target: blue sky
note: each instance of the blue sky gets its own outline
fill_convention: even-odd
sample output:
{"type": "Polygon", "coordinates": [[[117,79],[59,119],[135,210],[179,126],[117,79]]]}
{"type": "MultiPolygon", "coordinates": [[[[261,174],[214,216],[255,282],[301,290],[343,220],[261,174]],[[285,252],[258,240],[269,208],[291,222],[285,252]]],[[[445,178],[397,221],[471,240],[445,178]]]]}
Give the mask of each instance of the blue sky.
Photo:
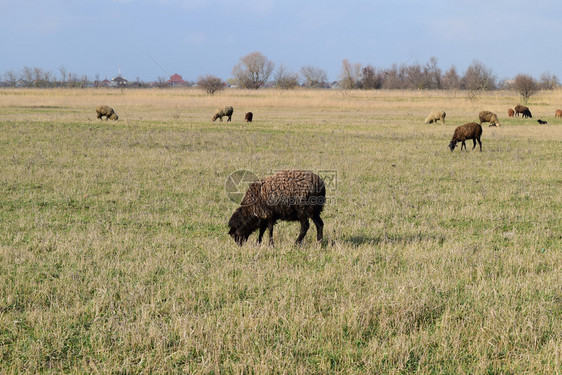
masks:
{"type": "Polygon", "coordinates": [[[562,80],[562,52],[560,47],[562,3],[558,0],[538,0],[534,1],[454,0],[323,1],[233,0],[74,0],[0,0],[0,51],[0,75],[9,70],[20,71],[25,66],[42,68],[60,76],[59,67],[63,66],[69,72],[94,78],[97,73],[101,79],[115,77],[120,67],[124,78],[148,81],[178,72],[187,80],[196,80],[200,75],[212,74],[227,80],[241,57],[257,50],[278,65],[283,64],[290,70],[298,72],[302,66],[313,65],[326,71],[330,80],[337,80],[343,59],[383,69],[395,64],[427,63],[431,57],[436,57],[440,68],[446,72],[453,64],[461,75],[475,59],[484,64],[498,79],[511,78],[522,72],[537,78],[546,71],[562,80]]]}

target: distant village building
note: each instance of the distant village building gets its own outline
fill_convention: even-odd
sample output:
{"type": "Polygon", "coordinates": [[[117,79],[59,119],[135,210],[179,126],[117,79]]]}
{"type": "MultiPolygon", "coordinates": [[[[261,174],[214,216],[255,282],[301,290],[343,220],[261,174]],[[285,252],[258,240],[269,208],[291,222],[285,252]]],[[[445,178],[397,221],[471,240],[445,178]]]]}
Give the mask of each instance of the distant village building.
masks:
{"type": "Polygon", "coordinates": [[[172,75],[168,81],[166,81],[166,84],[170,86],[188,86],[189,84],[189,82],[184,81],[181,75],[177,74],[172,75]]]}
{"type": "Polygon", "coordinates": [[[119,75],[118,77],[112,78],[112,82],[111,82],[110,86],[115,87],[126,87],[128,82],[127,79],[124,78],[119,75]]]}

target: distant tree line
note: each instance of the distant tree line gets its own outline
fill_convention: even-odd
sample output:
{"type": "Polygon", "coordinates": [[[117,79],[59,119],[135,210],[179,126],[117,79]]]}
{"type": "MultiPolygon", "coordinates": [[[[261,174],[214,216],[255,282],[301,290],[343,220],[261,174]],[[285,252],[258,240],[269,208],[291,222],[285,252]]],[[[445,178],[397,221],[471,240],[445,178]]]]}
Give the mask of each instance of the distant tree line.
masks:
{"type": "Polygon", "coordinates": [[[454,65],[444,72],[438,67],[436,58],[432,57],[426,64],[394,65],[387,69],[376,68],[371,65],[362,66],[358,63],[353,64],[344,58],[338,82],[339,89],[405,89],[426,90],[452,89],[476,91],[484,91],[500,89],[517,89],[517,84],[524,78],[528,87],[533,87],[537,90],[544,89],[552,89],[559,86],[558,78],[554,75],[547,73],[543,73],[538,81],[528,75],[523,74],[517,75],[514,79],[499,81],[490,69],[480,62],[476,60],[471,63],[463,74],[459,74],[454,65]]]}
{"type": "MultiPolygon", "coordinates": [[[[108,80],[101,80],[98,73],[92,79],[86,75],[81,75],[70,72],[63,66],[59,67],[57,75],[50,71],[37,67],[32,67],[26,66],[19,71],[9,70],[0,75],[0,86],[7,87],[49,88],[74,88],[101,87],[105,85],[108,80]]],[[[125,84],[119,83],[115,87],[146,87],[150,86],[163,87],[168,87],[165,83],[166,79],[160,77],[155,81],[150,84],[143,82],[137,77],[135,81],[130,81],[125,84]]]]}
{"type": "MultiPolygon", "coordinates": [[[[303,66],[297,71],[291,70],[282,64],[277,66],[260,52],[253,52],[242,57],[232,70],[232,78],[228,80],[229,84],[248,89],[258,89],[262,87],[274,87],[280,89],[292,89],[297,87],[314,88],[327,88],[334,87],[341,90],[360,89],[368,90],[399,89],[430,90],[466,90],[470,93],[500,89],[510,89],[518,91],[525,101],[538,90],[552,89],[560,85],[557,77],[549,73],[543,73],[538,80],[526,74],[520,74],[510,80],[498,80],[491,70],[475,59],[462,74],[453,66],[443,72],[439,66],[436,57],[431,57],[427,63],[394,64],[387,68],[379,68],[369,64],[353,63],[346,59],[342,61],[341,71],[336,81],[328,82],[328,76],[323,69],[310,65],[303,66]]],[[[85,75],[81,76],[70,72],[63,66],[59,67],[58,75],[40,68],[27,66],[18,72],[9,70],[2,75],[0,81],[3,86],[18,87],[101,87],[103,81],[99,81],[99,73],[92,79],[85,75]]],[[[196,85],[210,94],[223,90],[227,84],[216,76],[207,74],[198,78],[196,82],[185,82],[186,86],[196,85]]],[[[141,82],[139,78],[126,84],[127,87],[169,87],[167,78],[158,77],[156,81],[148,83],[141,82]]]]}

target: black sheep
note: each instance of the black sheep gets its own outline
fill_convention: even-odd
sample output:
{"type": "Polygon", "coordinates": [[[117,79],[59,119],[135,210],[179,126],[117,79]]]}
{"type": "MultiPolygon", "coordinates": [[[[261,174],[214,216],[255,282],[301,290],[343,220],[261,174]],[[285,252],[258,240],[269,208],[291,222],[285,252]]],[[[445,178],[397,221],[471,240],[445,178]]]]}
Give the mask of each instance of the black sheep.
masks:
{"type": "Polygon", "coordinates": [[[297,245],[301,243],[309,228],[308,218],[312,219],[317,229],[317,240],[321,241],[323,237],[323,222],[320,217],[325,201],[325,195],[326,191],[324,181],[317,175],[309,171],[295,170],[285,170],[255,182],[250,185],[240,206],[233,214],[228,223],[230,229],[229,233],[238,244],[242,245],[255,230],[259,229],[258,243],[261,243],[265,229],[269,230],[270,244],[273,244],[273,227],[277,220],[292,221],[299,221],[301,225],[300,233],[296,241],[297,245]]]}

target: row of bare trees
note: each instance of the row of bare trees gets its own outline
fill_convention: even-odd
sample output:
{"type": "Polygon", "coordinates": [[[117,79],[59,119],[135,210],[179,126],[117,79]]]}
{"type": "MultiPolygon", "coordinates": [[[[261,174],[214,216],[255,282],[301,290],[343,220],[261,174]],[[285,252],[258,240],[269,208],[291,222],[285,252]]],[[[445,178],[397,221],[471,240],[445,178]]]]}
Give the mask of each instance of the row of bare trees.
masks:
{"type": "MultiPolygon", "coordinates": [[[[385,69],[379,69],[369,65],[364,66],[359,63],[352,63],[345,58],[342,62],[342,67],[336,84],[338,88],[343,90],[354,89],[454,89],[467,90],[473,93],[497,89],[513,89],[520,93],[524,101],[539,90],[544,89],[552,89],[559,86],[558,78],[554,75],[547,73],[542,74],[539,81],[526,74],[519,74],[512,80],[498,81],[493,72],[482,63],[476,60],[470,64],[464,73],[460,75],[454,66],[443,73],[436,58],[432,57],[426,64],[394,65],[385,69]]],[[[236,81],[241,87],[249,89],[257,89],[265,85],[271,76],[274,87],[282,89],[289,89],[299,86],[313,88],[328,87],[327,74],[320,68],[313,66],[304,66],[297,72],[291,71],[281,64],[274,73],[275,64],[259,52],[253,52],[241,58],[239,63],[233,68],[232,73],[236,81]]]]}
{"type": "MultiPolygon", "coordinates": [[[[341,90],[358,89],[414,89],[418,90],[457,89],[476,93],[482,91],[498,89],[513,89],[519,92],[525,101],[538,90],[549,89],[559,86],[558,78],[554,75],[544,72],[538,81],[526,74],[519,74],[512,80],[499,81],[490,69],[476,59],[461,76],[454,66],[444,72],[439,68],[437,59],[433,57],[425,64],[416,63],[399,65],[395,64],[388,68],[377,68],[371,65],[364,65],[344,59],[337,82],[329,83],[327,73],[321,68],[310,65],[303,66],[298,72],[291,70],[281,63],[275,70],[276,64],[259,52],[253,52],[242,57],[232,70],[232,78],[230,82],[242,88],[255,89],[269,85],[282,89],[291,89],[300,86],[310,88],[325,88],[335,86],[341,90]]],[[[50,87],[82,87],[99,85],[99,74],[94,81],[89,81],[87,76],[79,76],[70,72],[62,65],[59,69],[60,78],[40,68],[24,67],[19,73],[11,70],[4,73],[2,83],[7,86],[50,87]]],[[[213,75],[205,75],[198,78],[197,85],[211,95],[225,88],[225,83],[219,78],[213,75]]],[[[162,84],[156,87],[166,87],[165,78],[158,77],[162,84]]],[[[146,86],[137,77],[138,87],[146,86]]]]}
{"type": "Polygon", "coordinates": [[[45,70],[39,67],[33,67],[25,66],[20,71],[10,70],[6,71],[0,78],[0,80],[4,86],[17,87],[15,86],[32,87],[39,87],[43,88],[50,87],[85,87],[99,82],[99,75],[96,75],[93,81],[89,79],[87,75],[79,75],[68,71],[66,67],[62,66],[58,69],[59,75],[53,74],[51,71],[45,70]]]}

